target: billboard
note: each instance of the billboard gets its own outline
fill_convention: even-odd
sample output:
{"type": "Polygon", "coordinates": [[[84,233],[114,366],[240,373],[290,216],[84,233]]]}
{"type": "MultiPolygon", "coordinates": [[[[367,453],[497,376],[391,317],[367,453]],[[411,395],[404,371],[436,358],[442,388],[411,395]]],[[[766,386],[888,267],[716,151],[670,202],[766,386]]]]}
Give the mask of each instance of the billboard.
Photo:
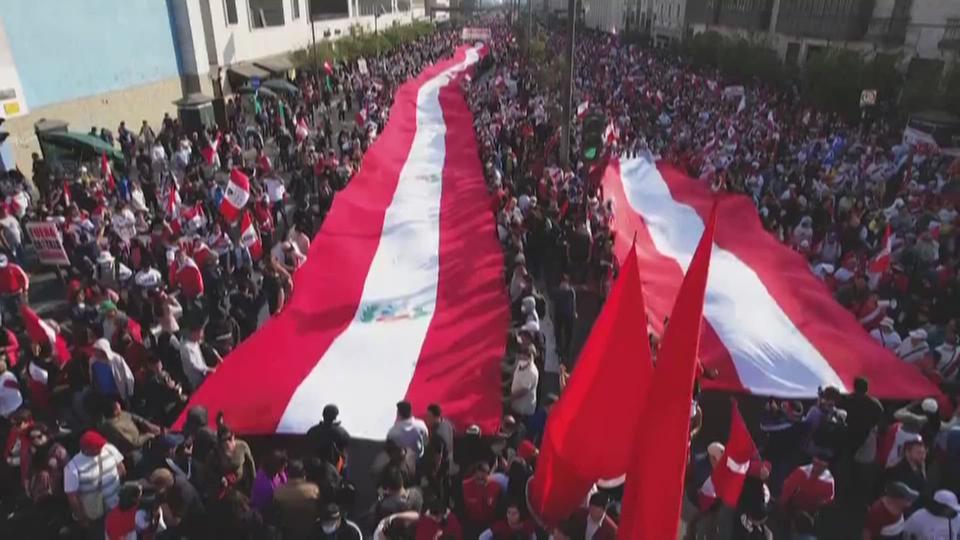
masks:
{"type": "Polygon", "coordinates": [[[308,0],[309,4],[309,11],[311,20],[329,19],[336,18],[347,18],[349,15],[349,0],[308,0]]]}

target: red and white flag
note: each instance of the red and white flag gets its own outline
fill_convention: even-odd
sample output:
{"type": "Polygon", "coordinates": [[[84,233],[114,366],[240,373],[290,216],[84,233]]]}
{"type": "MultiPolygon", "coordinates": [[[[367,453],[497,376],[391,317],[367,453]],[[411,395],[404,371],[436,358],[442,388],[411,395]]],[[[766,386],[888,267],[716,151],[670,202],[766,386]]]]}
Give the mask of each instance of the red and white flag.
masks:
{"type": "Polygon", "coordinates": [[[588,99],[580,103],[577,108],[577,117],[582,119],[586,115],[589,110],[590,102],[588,99]]]}
{"type": "Polygon", "coordinates": [[[486,187],[473,128],[473,118],[458,82],[481,57],[476,49],[461,46],[452,58],[438,63],[398,88],[388,127],[363,159],[365,163],[337,199],[310,247],[323,257],[309,257],[295,275],[295,292],[282,312],[238,347],[191,397],[191,405],[201,404],[224,413],[234,431],[247,434],[304,433],[317,422],[317,412],[330,402],[339,405],[343,422],[355,437],[382,440],[395,420],[397,401],[410,400],[417,415],[424,414],[429,403],[443,403],[444,411],[457,426],[479,425],[485,433],[495,431],[502,415],[500,367],[509,321],[509,303],[502,284],[502,254],[495,235],[495,223],[487,209],[486,187]],[[262,375],[264,358],[284,358],[283,366],[266,383],[262,375]]]}
{"type": "Polygon", "coordinates": [[[263,257],[262,242],[259,233],[249,212],[244,212],[241,221],[241,241],[245,247],[247,247],[253,260],[256,261],[263,257]]]}
{"type": "Polygon", "coordinates": [[[536,470],[528,488],[529,506],[540,521],[551,526],[558,524],[582,504],[593,483],[600,479],[615,478],[629,470],[633,458],[633,446],[643,410],[643,400],[637,397],[646,395],[653,369],[647,334],[644,330],[647,326],[640,275],[635,254],[627,254],[620,273],[577,361],[577,367],[548,418],[536,470]],[[609,415],[612,410],[620,411],[618,415],[609,415]]]}
{"type": "Polygon", "coordinates": [[[648,315],[657,330],[672,308],[684,274],[715,201],[721,201],[718,218],[722,226],[717,233],[704,313],[701,359],[706,368],[716,368],[718,377],[704,382],[704,388],[796,399],[816,398],[818,388],[835,385],[842,393],[852,391],[854,378],[862,376],[870,380],[872,393],[880,399],[914,399],[938,394],[937,388],[912,366],[905,364],[868,335],[854,316],[839,304],[810,270],[806,260],[765,231],[753,201],[741,195],[712,193],[708,183],[692,179],[672,166],[636,159],[611,161],[602,182],[604,195],[614,200],[615,253],[622,259],[630,251],[630,239],[636,231],[648,315]]]}
{"type": "Polygon", "coordinates": [[[615,125],[614,121],[611,120],[608,124],[605,130],[604,135],[604,139],[607,144],[612,144],[619,140],[619,128],[615,125]]]}
{"type": "Polygon", "coordinates": [[[173,220],[179,219],[181,200],[176,183],[175,181],[171,180],[167,188],[167,192],[164,204],[164,210],[167,216],[168,216],[173,220]]]}
{"type": "Polygon", "coordinates": [[[24,302],[21,306],[21,314],[27,334],[33,343],[42,344],[48,344],[59,365],[64,365],[71,357],[65,340],[49,322],[42,319],[29,307],[24,302]]]}
{"type": "Polygon", "coordinates": [[[621,520],[618,537],[632,539],[647,538],[668,539],[677,538],[683,497],[683,486],[689,446],[689,427],[691,403],[699,355],[699,345],[708,277],[711,273],[712,255],[717,220],[715,207],[710,212],[683,279],[659,349],[656,364],[642,408],[641,424],[635,431],[631,466],[627,473],[621,520]]]}
{"type": "Polygon", "coordinates": [[[732,400],[731,411],[731,423],[727,443],[721,458],[711,473],[711,480],[717,497],[721,500],[730,508],[736,508],[739,500],[751,461],[758,455],[758,451],[742,417],[736,402],[732,400]]]}
{"type": "Polygon", "coordinates": [[[869,267],[869,273],[882,274],[888,271],[890,267],[892,250],[891,228],[888,223],[885,229],[880,251],[871,261],[869,267]]]}
{"type": "Polygon", "coordinates": [[[230,171],[230,177],[220,208],[221,213],[227,222],[232,223],[238,219],[241,211],[246,205],[250,197],[250,184],[248,176],[235,167],[230,171]]]}
{"type": "Polygon", "coordinates": [[[222,136],[220,132],[218,132],[214,141],[201,150],[201,153],[207,165],[214,165],[216,159],[218,159],[218,151],[222,136]]]}
{"type": "Polygon", "coordinates": [[[323,65],[323,69],[326,74],[329,75],[333,75],[334,73],[334,68],[332,64],[328,61],[324,61],[323,65]]]}
{"type": "Polygon", "coordinates": [[[106,153],[104,151],[101,158],[101,176],[106,183],[110,192],[115,191],[116,187],[115,179],[106,153]]]}
{"type": "Polygon", "coordinates": [[[202,205],[198,202],[194,206],[182,210],[180,217],[184,227],[189,231],[195,231],[207,223],[205,212],[202,205]]]}

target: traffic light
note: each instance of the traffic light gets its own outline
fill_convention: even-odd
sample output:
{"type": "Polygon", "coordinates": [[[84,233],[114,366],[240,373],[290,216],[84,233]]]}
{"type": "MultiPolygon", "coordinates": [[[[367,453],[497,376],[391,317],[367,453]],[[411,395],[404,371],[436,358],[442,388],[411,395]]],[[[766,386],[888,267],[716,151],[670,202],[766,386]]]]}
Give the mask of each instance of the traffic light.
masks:
{"type": "Polygon", "coordinates": [[[606,118],[604,115],[594,114],[586,118],[583,125],[582,150],[582,159],[586,162],[592,162],[597,160],[602,152],[603,146],[603,136],[606,126],[606,118]]]}

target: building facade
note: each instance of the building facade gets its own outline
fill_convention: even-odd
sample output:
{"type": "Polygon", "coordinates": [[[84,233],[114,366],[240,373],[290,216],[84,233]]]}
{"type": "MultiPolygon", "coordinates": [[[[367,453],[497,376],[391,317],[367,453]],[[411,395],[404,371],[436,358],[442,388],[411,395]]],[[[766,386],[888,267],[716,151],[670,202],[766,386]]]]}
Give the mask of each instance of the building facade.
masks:
{"type": "Polygon", "coordinates": [[[0,117],[6,120],[3,128],[10,133],[4,148],[12,151],[16,165],[29,172],[31,153],[39,150],[33,126],[41,118],[65,120],[73,131],[87,131],[94,126],[115,131],[122,120],[135,130],[146,119],[156,128],[164,113],[177,114],[173,102],[193,92],[214,96],[217,86],[230,93],[227,72],[267,73],[250,69],[259,61],[276,66],[289,66],[288,53],[308,46],[313,39],[336,39],[360,28],[367,32],[424,17],[424,0],[346,0],[347,13],[311,23],[311,0],[4,0],[0,16],[0,117]]]}
{"type": "Polygon", "coordinates": [[[830,46],[860,51],[867,56],[878,53],[898,55],[905,66],[916,61],[929,61],[949,64],[957,59],[960,48],[960,1],[954,0],[687,0],[685,25],[691,32],[716,31],[726,35],[768,42],[787,63],[798,64],[811,55],[830,46]]]}

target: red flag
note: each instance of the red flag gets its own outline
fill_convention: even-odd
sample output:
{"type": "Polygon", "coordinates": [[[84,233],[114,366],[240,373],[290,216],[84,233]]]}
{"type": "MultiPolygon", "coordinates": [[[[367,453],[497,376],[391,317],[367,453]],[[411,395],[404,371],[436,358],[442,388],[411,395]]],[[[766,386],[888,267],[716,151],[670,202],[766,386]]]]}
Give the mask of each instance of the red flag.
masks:
{"type": "Polygon", "coordinates": [[[334,73],[334,69],[332,65],[331,65],[329,61],[324,61],[323,66],[323,68],[327,75],[333,75],[334,73]]]}
{"type": "Polygon", "coordinates": [[[218,149],[220,144],[222,135],[218,132],[215,139],[212,143],[201,150],[201,153],[207,165],[213,165],[215,157],[217,156],[218,149]]]}
{"type": "Polygon", "coordinates": [[[247,247],[254,261],[259,260],[263,254],[261,238],[254,224],[249,212],[244,212],[242,217],[240,230],[241,232],[241,240],[243,245],[247,247]]]}
{"type": "Polygon", "coordinates": [[[528,495],[531,509],[548,525],[556,525],[582,504],[592,484],[599,479],[614,478],[626,472],[631,461],[635,427],[642,407],[637,406],[639,397],[645,395],[652,370],[642,289],[635,248],[627,256],[623,267],[581,353],[571,378],[549,416],[537,468],[530,484],[528,495]]]}
{"type": "Polygon", "coordinates": [[[881,274],[885,272],[889,269],[891,261],[892,246],[891,237],[891,226],[888,224],[885,229],[881,250],[872,260],[869,266],[869,272],[872,273],[881,274]]]}
{"type": "Polygon", "coordinates": [[[143,343],[142,327],[141,327],[140,323],[133,318],[128,316],[127,319],[127,331],[133,341],[142,345],[143,343]]]}
{"type": "Polygon", "coordinates": [[[63,190],[63,194],[62,198],[64,207],[68,207],[72,204],[72,199],[69,182],[66,180],[64,180],[62,186],[63,190]]]}
{"type": "Polygon", "coordinates": [[[660,539],[677,538],[682,502],[684,476],[688,455],[691,400],[698,357],[703,308],[717,212],[714,206],[702,237],[690,263],[675,302],[669,324],[664,334],[656,366],[651,380],[646,409],[643,415],[644,425],[637,430],[630,470],[628,471],[618,538],[633,539],[660,539]]]}
{"type": "Polygon", "coordinates": [[[41,319],[36,312],[35,312],[24,303],[21,306],[21,314],[27,334],[31,341],[38,344],[49,343],[53,355],[61,366],[70,360],[70,354],[65,340],[56,330],[52,325],[41,319]]]}
{"type": "Polygon", "coordinates": [[[227,222],[234,223],[237,219],[241,211],[249,200],[250,194],[250,189],[249,178],[242,172],[239,169],[235,168],[231,170],[229,182],[223,199],[220,208],[222,214],[227,222]]]}
{"type": "Polygon", "coordinates": [[[711,473],[711,477],[716,494],[728,507],[733,508],[737,506],[751,460],[757,455],[757,449],[741,415],[736,401],[732,399],[731,424],[727,443],[721,458],[711,473]]]}
{"type": "Polygon", "coordinates": [[[108,187],[110,191],[114,191],[116,187],[114,176],[111,169],[109,161],[105,152],[103,152],[101,160],[101,175],[103,179],[107,182],[108,187]]]}

